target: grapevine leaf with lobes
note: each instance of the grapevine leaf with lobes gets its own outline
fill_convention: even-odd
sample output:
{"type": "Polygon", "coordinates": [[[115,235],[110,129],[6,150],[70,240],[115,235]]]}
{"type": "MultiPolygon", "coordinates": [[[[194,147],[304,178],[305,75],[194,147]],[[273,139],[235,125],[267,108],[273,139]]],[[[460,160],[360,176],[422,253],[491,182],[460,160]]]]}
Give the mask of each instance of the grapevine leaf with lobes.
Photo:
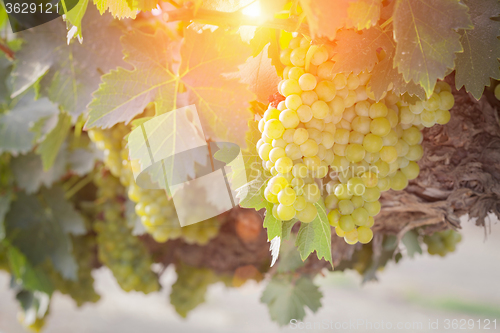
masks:
{"type": "Polygon", "coordinates": [[[320,201],[321,202],[315,203],[318,213],[315,219],[309,223],[302,223],[297,236],[296,243],[295,243],[298,248],[302,260],[306,260],[309,255],[315,250],[319,259],[323,258],[333,265],[331,249],[331,227],[328,220],[324,203],[320,201]]]}
{"type": "Polygon", "coordinates": [[[456,0],[398,0],[394,14],[394,36],[397,43],[395,58],[395,63],[407,82],[412,80],[423,87],[428,97],[432,94],[437,79],[443,79],[449,68],[454,68],[455,53],[463,51],[459,38],[458,29],[469,29],[473,28],[466,6],[456,0]]]}
{"type": "Polygon", "coordinates": [[[74,43],[67,45],[67,33],[65,24],[60,20],[55,20],[41,26],[27,30],[21,34],[25,42],[21,50],[16,53],[17,62],[13,71],[13,97],[20,95],[40,79],[40,89],[41,95],[49,98],[52,102],[57,103],[72,116],[73,120],[85,112],[89,103],[92,99],[92,94],[99,86],[101,75],[123,63],[122,58],[119,39],[121,35],[120,29],[113,25],[111,15],[101,16],[97,11],[89,9],[83,19],[83,28],[86,32],[84,44],[74,43]]]}
{"type": "Polygon", "coordinates": [[[464,1],[469,7],[469,12],[474,26],[474,30],[460,30],[460,40],[465,52],[457,54],[455,82],[457,90],[464,86],[466,91],[470,92],[477,100],[481,97],[485,86],[490,86],[490,77],[494,79],[500,79],[500,72],[498,59],[500,54],[500,40],[497,38],[500,34],[500,22],[491,18],[500,16],[500,3],[496,0],[470,0],[464,1]]]}
{"type": "Polygon", "coordinates": [[[300,0],[301,7],[306,15],[310,31],[313,38],[320,37],[325,37],[331,40],[335,39],[338,30],[344,27],[350,28],[353,27],[359,30],[363,29],[367,29],[376,24],[379,18],[382,4],[381,0],[300,0]]]}
{"type": "Polygon", "coordinates": [[[278,91],[277,86],[281,79],[277,74],[276,68],[272,64],[272,60],[269,56],[269,50],[270,44],[267,44],[259,54],[253,58],[250,58],[245,64],[240,66],[240,70],[238,73],[238,77],[240,77],[241,82],[247,83],[251,91],[257,95],[257,101],[263,103],[268,103],[269,97],[278,91]]]}
{"type": "Polygon", "coordinates": [[[33,124],[57,115],[58,111],[57,105],[53,104],[46,98],[42,98],[36,101],[34,100],[35,94],[31,91],[12,103],[9,109],[0,115],[0,153],[7,152],[15,154],[26,153],[32,149],[37,139],[33,130],[33,124]]]}
{"type": "Polygon", "coordinates": [[[268,236],[268,240],[270,241],[274,239],[276,237],[281,237],[282,233],[282,221],[275,218],[273,214],[272,215],[273,205],[274,204],[267,202],[265,206],[266,210],[266,213],[263,226],[267,229],[268,236]]]}
{"type": "Polygon", "coordinates": [[[289,276],[282,277],[278,276],[274,276],[269,283],[263,293],[261,298],[261,302],[266,303],[269,309],[271,319],[275,321],[280,325],[288,325],[292,319],[298,320],[302,320],[306,314],[304,308],[308,307],[311,311],[316,312],[321,306],[321,302],[322,294],[310,278],[302,277],[293,283],[289,276]]]}
{"type": "Polygon", "coordinates": [[[123,18],[136,18],[138,11],[148,11],[157,7],[159,0],[94,0],[94,4],[96,5],[102,15],[107,9],[114,17],[122,19],[123,18]]]}
{"type": "Polygon", "coordinates": [[[337,44],[334,50],[335,54],[332,60],[336,63],[333,68],[334,73],[338,72],[359,74],[362,71],[366,70],[371,71],[378,62],[377,51],[383,48],[387,53],[394,49],[394,43],[390,35],[378,27],[374,27],[357,33],[353,30],[342,30],[337,35],[337,44]]]}
{"type": "Polygon", "coordinates": [[[86,126],[108,128],[120,122],[129,122],[151,102],[156,102],[157,113],[161,114],[180,107],[178,95],[182,86],[186,92],[188,104],[196,104],[205,133],[210,137],[229,141],[243,145],[248,121],[252,116],[249,110],[250,102],[255,96],[247,89],[247,85],[236,79],[227,78],[223,74],[236,72],[239,64],[244,63],[250,53],[249,47],[237,36],[218,29],[214,32],[206,30],[200,33],[191,29],[185,30],[183,43],[181,47],[181,62],[178,74],[166,65],[172,62],[174,45],[169,39],[164,31],[159,29],[154,36],[137,31],[126,36],[122,39],[126,61],[134,66],[133,70],[119,68],[102,77],[103,82],[94,95],[94,99],[89,106],[89,119],[86,126]]]}
{"type": "Polygon", "coordinates": [[[41,191],[42,199],[22,193],[18,193],[18,199],[13,202],[5,220],[7,237],[11,238],[12,244],[18,248],[27,258],[32,265],[40,264],[50,258],[56,270],[60,272],[65,279],[77,279],[77,265],[72,254],[72,243],[70,234],[79,235],[86,233],[83,218],[74,209],[71,203],[64,198],[64,191],[57,186],[51,189],[41,191]]]}

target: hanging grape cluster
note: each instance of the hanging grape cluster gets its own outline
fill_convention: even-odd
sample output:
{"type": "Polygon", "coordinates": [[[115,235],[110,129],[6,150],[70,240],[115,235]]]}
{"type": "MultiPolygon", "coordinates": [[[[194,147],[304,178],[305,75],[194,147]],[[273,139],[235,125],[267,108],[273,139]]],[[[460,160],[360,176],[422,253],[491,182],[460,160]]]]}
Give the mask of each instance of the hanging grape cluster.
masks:
{"type": "Polygon", "coordinates": [[[134,290],[146,293],[157,291],[159,288],[157,277],[151,270],[152,261],[144,244],[136,237],[132,235],[132,230],[127,224],[124,214],[124,208],[123,201],[120,197],[123,192],[123,188],[118,180],[110,174],[105,175],[98,174],[94,182],[98,188],[97,200],[102,203],[100,206],[99,220],[94,224],[94,229],[97,234],[98,256],[100,261],[111,269],[118,283],[124,291],[129,291],[134,290]]]}
{"type": "Polygon", "coordinates": [[[424,243],[427,245],[428,253],[432,255],[438,255],[443,257],[449,253],[455,251],[456,245],[462,240],[462,236],[457,232],[451,229],[437,232],[431,235],[424,236],[424,243]]]}
{"type": "Polygon", "coordinates": [[[418,161],[423,155],[421,129],[438,124],[446,124],[450,119],[450,109],[455,105],[450,86],[444,82],[438,82],[433,94],[429,99],[410,104],[389,90],[378,102],[369,86],[371,74],[367,71],[356,74],[333,73],[333,49],[328,45],[313,45],[308,38],[295,37],[289,42],[289,47],[281,52],[280,60],[286,66],[283,72],[283,79],[278,86],[279,93],[286,98],[275,107],[270,104],[259,123],[259,129],[262,135],[256,145],[264,168],[273,174],[266,184],[264,195],[267,201],[273,204],[272,214],[278,219],[284,221],[296,218],[304,223],[311,223],[318,214],[316,204],[323,200],[328,212],[329,223],[335,227],[336,234],[350,244],[370,242],[373,237],[374,218],[381,210],[380,197],[382,192],[389,190],[403,190],[419,173],[418,161]]]}
{"type": "Polygon", "coordinates": [[[220,226],[219,220],[213,219],[184,227],[181,227],[172,200],[169,200],[164,190],[149,190],[140,188],[135,182],[133,176],[133,168],[140,167],[130,162],[128,157],[129,153],[126,140],[123,138],[130,132],[130,128],[122,124],[118,124],[109,130],[94,129],[88,132],[91,139],[104,154],[104,161],[106,166],[115,177],[119,178],[122,185],[128,188],[128,197],[136,204],[135,210],[147,232],[158,242],[162,243],[172,239],[176,239],[181,238],[191,244],[206,244],[218,234],[220,226]]]}

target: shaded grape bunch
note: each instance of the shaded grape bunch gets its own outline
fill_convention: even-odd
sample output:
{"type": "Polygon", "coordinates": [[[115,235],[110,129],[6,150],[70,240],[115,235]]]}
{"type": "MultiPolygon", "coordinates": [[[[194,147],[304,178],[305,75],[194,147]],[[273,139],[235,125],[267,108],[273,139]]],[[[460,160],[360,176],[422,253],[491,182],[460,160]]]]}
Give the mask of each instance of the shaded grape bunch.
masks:
{"type": "Polygon", "coordinates": [[[427,246],[428,253],[432,255],[438,255],[443,257],[449,253],[454,252],[458,243],[462,240],[462,236],[457,232],[451,229],[443,231],[437,232],[433,234],[424,236],[424,242],[427,246]]]}

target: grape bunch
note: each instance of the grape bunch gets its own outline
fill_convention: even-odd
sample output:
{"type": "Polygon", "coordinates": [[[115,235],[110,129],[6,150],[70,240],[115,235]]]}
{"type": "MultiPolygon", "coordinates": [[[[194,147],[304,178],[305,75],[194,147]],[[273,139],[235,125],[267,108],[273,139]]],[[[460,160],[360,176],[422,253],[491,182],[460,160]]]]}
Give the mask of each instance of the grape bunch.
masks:
{"type": "Polygon", "coordinates": [[[132,231],[124,217],[124,210],[123,199],[119,197],[124,194],[124,190],[118,179],[110,174],[98,174],[94,182],[98,189],[98,202],[101,202],[98,220],[94,225],[94,230],[97,234],[98,256],[100,261],[110,268],[122,289],[126,291],[134,290],[148,293],[159,290],[159,286],[156,274],[151,271],[152,261],[144,244],[136,237],[132,235],[132,231]]]}
{"type": "Polygon", "coordinates": [[[89,235],[86,236],[78,237],[73,237],[73,255],[78,265],[77,280],[73,281],[64,279],[61,274],[52,268],[49,275],[53,284],[55,289],[60,291],[61,293],[69,295],[76,303],[79,307],[85,303],[95,303],[101,298],[95,291],[93,286],[94,280],[91,274],[93,263],[93,251],[95,247],[95,238],[89,235]]]}
{"type": "Polygon", "coordinates": [[[462,239],[461,234],[451,229],[442,231],[436,232],[431,235],[424,236],[424,243],[427,245],[428,253],[432,255],[438,255],[443,257],[450,252],[454,252],[456,248],[456,244],[458,244],[462,239]]]}
{"type": "Polygon", "coordinates": [[[169,200],[164,190],[149,190],[140,188],[135,182],[133,175],[134,168],[141,168],[129,160],[129,152],[127,146],[127,141],[123,138],[130,132],[130,128],[122,124],[118,124],[109,130],[94,129],[88,132],[92,141],[95,142],[98,148],[104,151],[104,161],[106,166],[115,177],[119,178],[121,183],[128,188],[127,192],[129,199],[136,203],[135,210],[147,232],[158,242],[162,243],[169,240],[181,238],[188,243],[202,245],[206,244],[218,234],[220,226],[218,219],[213,219],[181,228],[172,200],[169,200]]]}
{"type": "Polygon", "coordinates": [[[296,218],[304,223],[311,223],[318,214],[316,205],[323,200],[328,212],[329,223],[335,228],[336,234],[350,244],[370,242],[373,237],[374,218],[381,210],[380,197],[382,192],[390,189],[402,190],[408,185],[408,181],[416,178],[420,171],[417,162],[423,155],[421,128],[448,123],[454,102],[450,86],[444,82],[438,82],[433,93],[429,99],[410,104],[389,89],[378,102],[369,86],[371,74],[367,71],[356,74],[333,73],[335,64],[331,59],[334,51],[330,45],[313,45],[308,38],[297,36],[290,40],[289,47],[281,52],[280,60],[286,66],[283,72],[283,79],[278,86],[278,91],[285,99],[274,107],[271,103],[257,126],[262,134],[256,146],[264,168],[272,174],[264,190],[264,198],[273,205],[272,213],[275,218],[284,221],[296,218]]]}

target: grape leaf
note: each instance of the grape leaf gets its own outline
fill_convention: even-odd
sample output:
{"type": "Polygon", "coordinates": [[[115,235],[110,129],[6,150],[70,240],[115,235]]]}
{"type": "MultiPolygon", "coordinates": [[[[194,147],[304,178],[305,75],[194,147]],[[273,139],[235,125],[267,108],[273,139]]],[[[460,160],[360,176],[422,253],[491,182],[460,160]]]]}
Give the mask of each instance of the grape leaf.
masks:
{"type": "Polygon", "coordinates": [[[313,39],[317,37],[325,37],[331,40],[335,39],[337,31],[345,25],[348,14],[349,0],[299,0],[301,8],[306,15],[311,35],[313,39]]]}
{"type": "Polygon", "coordinates": [[[43,292],[49,295],[53,292],[54,288],[49,278],[41,268],[33,266],[22,252],[14,246],[9,245],[7,249],[7,254],[11,270],[13,275],[16,279],[16,282],[24,289],[35,292],[43,292]]]}
{"type": "Polygon", "coordinates": [[[323,203],[316,203],[315,206],[318,212],[317,216],[311,223],[302,223],[297,236],[296,243],[302,259],[304,262],[313,251],[316,251],[318,259],[324,258],[333,265],[331,249],[331,228],[326,213],[326,209],[323,203]]]}
{"type": "Polygon", "coordinates": [[[253,95],[247,88],[246,84],[241,83],[236,79],[225,78],[222,74],[237,71],[237,66],[245,61],[250,53],[249,47],[242,42],[237,35],[232,35],[218,28],[215,32],[206,30],[201,33],[187,28],[184,34],[185,38],[181,48],[181,63],[177,74],[165,65],[171,62],[173,45],[164,31],[158,29],[155,35],[149,35],[137,31],[123,38],[123,44],[126,61],[134,66],[134,70],[130,71],[120,68],[103,76],[103,83],[94,95],[95,99],[89,106],[90,111],[87,127],[110,127],[119,122],[128,122],[151,102],[156,102],[157,113],[162,114],[185,105],[196,104],[205,132],[209,137],[222,139],[243,145],[248,120],[252,117],[248,107],[253,95]],[[187,101],[178,105],[180,101],[178,94],[182,85],[186,90],[187,101]]]}
{"type": "Polygon", "coordinates": [[[300,254],[292,241],[283,241],[281,244],[280,254],[280,258],[277,270],[280,273],[293,272],[306,264],[300,259],[300,254]]]}
{"type": "Polygon", "coordinates": [[[24,190],[29,194],[37,192],[42,186],[50,187],[66,173],[66,157],[65,150],[61,149],[55,160],[55,162],[51,169],[45,171],[43,167],[43,163],[40,156],[32,152],[25,155],[18,156],[11,161],[11,168],[18,187],[24,190]]]}
{"type": "Polygon", "coordinates": [[[414,231],[409,231],[403,236],[402,241],[406,248],[408,253],[409,257],[413,258],[416,252],[417,253],[422,254],[422,250],[419,243],[417,233],[414,231]]]}
{"type": "Polygon", "coordinates": [[[281,79],[278,75],[276,69],[272,64],[272,60],[269,55],[269,50],[270,42],[263,49],[256,57],[248,59],[247,62],[239,67],[239,71],[237,75],[240,79],[240,81],[249,85],[249,90],[253,92],[257,97],[257,101],[266,104],[269,102],[269,97],[278,92],[277,86],[281,79]]]}
{"type": "Polygon", "coordinates": [[[9,111],[0,115],[0,153],[5,152],[9,152],[14,154],[25,153],[32,149],[36,137],[32,131],[32,124],[40,120],[51,116],[59,112],[57,106],[50,102],[46,97],[35,101],[33,92],[29,92],[20,98],[18,102],[14,104],[9,111]]]}
{"type": "Polygon", "coordinates": [[[66,19],[68,32],[67,37],[68,45],[73,37],[77,37],[81,44],[83,41],[82,20],[86,12],[88,6],[89,0],[79,0],[78,2],[70,11],[65,14],[64,19],[66,19]]]}
{"type": "Polygon", "coordinates": [[[321,302],[322,294],[312,280],[306,277],[301,277],[294,283],[290,281],[290,278],[286,278],[274,276],[264,290],[261,298],[261,302],[266,303],[272,320],[276,321],[281,326],[289,324],[291,319],[302,320],[306,315],[304,308],[307,307],[315,313],[321,306],[321,302]]]}
{"type": "Polygon", "coordinates": [[[343,30],[338,33],[337,38],[337,44],[334,50],[336,54],[334,55],[333,60],[335,64],[332,70],[336,73],[341,72],[347,73],[354,72],[356,75],[365,70],[371,71],[378,61],[377,55],[377,51],[381,48],[388,52],[394,48],[391,36],[378,27],[374,27],[360,32],[356,32],[352,30],[343,30]]]}
{"type": "Polygon", "coordinates": [[[406,93],[416,96],[420,99],[425,99],[425,92],[421,86],[416,84],[411,80],[408,82],[405,81],[402,74],[398,72],[397,68],[393,67],[393,58],[395,49],[387,54],[385,58],[375,65],[372,71],[372,75],[369,84],[368,84],[374,94],[377,101],[380,99],[392,83],[393,89],[391,91],[398,95],[402,95],[406,93]]]}
{"type": "Polygon", "coordinates": [[[267,229],[268,239],[270,241],[274,239],[276,237],[281,237],[282,233],[282,221],[275,218],[273,214],[272,213],[273,208],[273,204],[266,201],[265,207],[266,209],[265,217],[263,225],[263,227],[267,229]]]}
{"type": "Polygon", "coordinates": [[[56,125],[51,132],[47,134],[45,138],[35,150],[41,157],[43,164],[44,171],[49,170],[53,165],[63,143],[64,142],[69,131],[72,126],[71,121],[71,117],[68,113],[62,112],[58,116],[58,120],[56,125]]]}
{"type": "Polygon", "coordinates": [[[459,38],[458,29],[472,29],[473,27],[467,11],[467,7],[457,0],[398,0],[394,14],[394,36],[397,43],[395,58],[395,63],[407,82],[411,80],[421,85],[429,97],[432,93],[438,79],[443,79],[448,68],[454,68],[455,53],[463,51],[459,38]]]}
{"type": "Polygon", "coordinates": [[[381,13],[382,1],[378,0],[357,0],[359,1],[350,2],[346,12],[348,17],[346,27],[353,27],[358,30],[367,29],[374,25],[378,22],[381,13]]]}
{"type": "Polygon", "coordinates": [[[64,198],[64,191],[57,186],[49,190],[42,190],[39,197],[18,193],[18,199],[12,203],[11,208],[6,217],[6,232],[13,245],[21,251],[33,265],[37,265],[50,258],[56,270],[58,270],[65,279],[76,280],[77,265],[72,254],[72,242],[69,234],[80,235],[86,232],[83,218],[74,209],[71,203],[64,198]]]}
{"type": "Polygon", "coordinates": [[[99,154],[102,152],[96,148],[95,150],[90,150],[81,148],[77,148],[67,153],[67,160],[68,168],[71,172],[81,176],[85,175],[91,172],[94,168],[96,161],[100,160],[99,154]]]}
{"type": "Polygon", "coordinates": [[[121,19],[124,18],[130,18],[135,19],[137,14],[137,10],[131,8],[128,4],[129,0],[94,0],[94,3],[99,11],[101,15],[108,10],[113,16],[113,17],[121,19]]]}
{"type": "Polygon", "coordinates": [[[88,9],[83,21],[83,28],[86,32],[86,39],[84,44],[74,43],[67,45],[65,23],[58,19],[38,27],[30,29],[21,34],[26,42],[21,50],[16,53],[17,60],[13,73],[13,97],[18,95],[40,80],[40,93],[59,105],[75,119],[86,111],[87,106],[92,98],[92,92],[98,88],[102,74],[123,63],[119,39],[121,34],[121,30],[112,24],[112,18],[108,15],[101,17],[97,11],[88,9]]]}
{"type": "Polygon", "coordinates": [[[135,9],[142,11],[149,11],[157,7],[160,0],[126,0],[130,8],[135,9]]]}
{"type": "Polygon", "coordinates": [[[284,221],[282,224],[282,234],[281,236],[282,240],[286,240],[290,239],[291,231],[293,227],[298,221],[298,220],[294,218],[294,219],[288,221],[284,221]]]}
{"type": "Polygon", "coordinates": [[[8,20],[8,15],[6,11],[2,5],[0,5],[0,29],[4,27],[9,21],[8,20]]]}
{"type": "MultiPolygon", "coordinates": [[[[285,66],[281,63],[280,58],[280,33],[275,29],[264,27],[258,27],[255,32],[254,36],[250,42],[250,46],[252,49],[252,56],[254,57],[261,53],[265,46],[269,44],[268,52],[268,56],[271,60],[272,65],[276,68],[277,72],[281,73],[285,66]]],[[[268,100],[264,103],[267,104],[268,100]]]]}
{"type": "Polygon", "coordinates": [[[481,98],[485,86],[490,86],[490,77],[494,79],[500,79],[500,74],[498,58],[500,57],[500,40],[497,38],[500,34],[500,22],[490,18],[500,16],[500,3],[496,0],[467,0],[463,2],[469,7],[469,12],[474,26],[474,30],[460,30],[460,41],[465,52],[458,54],[455,62],[456,68],[455,83],[457,90],[463,86],[469,92],[477,99],[481,98]]]}

